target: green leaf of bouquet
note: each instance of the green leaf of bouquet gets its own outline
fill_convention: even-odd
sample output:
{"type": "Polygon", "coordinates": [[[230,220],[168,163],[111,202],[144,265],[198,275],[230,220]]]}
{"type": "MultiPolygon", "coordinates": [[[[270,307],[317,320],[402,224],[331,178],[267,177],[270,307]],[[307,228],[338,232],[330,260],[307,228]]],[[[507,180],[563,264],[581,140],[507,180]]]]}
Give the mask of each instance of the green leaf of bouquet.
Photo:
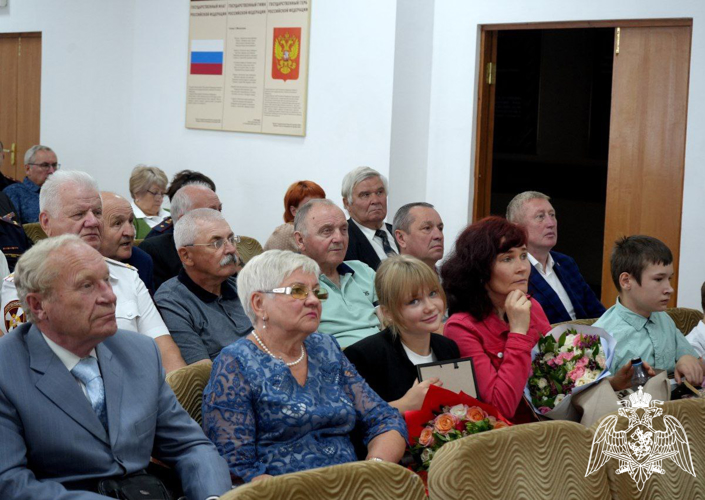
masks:
{"type": "Polygon", "coordinates": [[[567,336],[565,331],[560,337],[558,342],[558,346],[562,348],[565,344],[566,338],[567,336]]]}

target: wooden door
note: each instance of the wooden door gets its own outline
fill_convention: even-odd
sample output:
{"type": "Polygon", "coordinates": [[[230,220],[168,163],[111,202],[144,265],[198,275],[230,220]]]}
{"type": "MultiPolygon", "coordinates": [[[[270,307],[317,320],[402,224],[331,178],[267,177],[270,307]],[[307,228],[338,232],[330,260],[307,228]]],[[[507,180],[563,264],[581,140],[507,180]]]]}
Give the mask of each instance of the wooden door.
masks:
{"type": "Polygon", "coordinates": [[[10,33],[0,35],[0,64],[2,68],[0,72],[0,139],[3,143],[6,152],[2,168],[4,174],[19,180],[24,177],[24,153],[32,146],[40,143],[40,93],[41,71],[41,33],[10,33]]]}
{"type": "MultiPolygon", "coordinates": [[[[610,272],[610,256],[615,240],[625,235],[644,234],[658,238],[669,246],[674,256],[675,277],[672,287],[677,288],[684,168],[686,127],[691,38],[691,26],[663,26],[659,27],[621,27],[616,31],[611,112],[604,250],[603,255],[602,302],[607,306],[614,304],[617,294],[610,272]]],[[[676,300],[675,292],[670,306],[675,306],[676,300]]]]}

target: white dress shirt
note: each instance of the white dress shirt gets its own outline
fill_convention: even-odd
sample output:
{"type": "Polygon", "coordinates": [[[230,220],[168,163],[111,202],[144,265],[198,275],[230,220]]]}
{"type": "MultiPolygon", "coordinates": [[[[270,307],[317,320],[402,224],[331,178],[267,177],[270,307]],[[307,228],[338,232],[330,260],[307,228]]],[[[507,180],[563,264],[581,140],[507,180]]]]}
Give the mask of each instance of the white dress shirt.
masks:
{"type": "MultiPolygon", "coordinates": [[[[118,328],[137,332],[153,339],[163,335],[168,335],[169,331],[161,317],[149,293],[134,267],[111,259],[104,258],[108,265],[110,277],[110,283],[117,298],[116,311],[116,317],[118,328]]],[[[3,319],[0,323],[3,333],[7,333],[26,321],[26,317],[19,303],[13,273],[3,280],[1,294],[3,319]]]]}
{"type": "MultiPolygon", "coordinates": [[[[351,218],[352,222],[359,228],[370,242],[381,261],[384,260],[388,257],[384,250],[382,239],[375,235],[376,230],[364,226],[358,223],[353,219],[351,218]]],[[[398,253],[396,249],[396,240],[387,229],[386,224],[383,223],[382,228],[381,228],[387,235],[390,246],[395,253],[398,253]]]]}
{"type": "Polygon", "coordinates": [[[705,323],[701,320],[691,332],[685,337],[689,342],[695,349],[700,357],[705,356],[705,323]]]}
{"type": "MultiPolygon", "coordinates": [[[[69,372],[80,362],[81,358],[63,347],[57,344],[50,339],[42,332],[42,336],[47,343],[49,347],[64,365],[69,372]]],[[[74,377],[76,381],[81,388],[84,394],[88,397],[85,385],[76,377],[74,377]]],[[[97,359],[97,354],[95,349],[92,349],[88,355],[97,359]]]]}
{"type": "Polygon", "coordinates": [[[576,318],[574,308],[570,299],[565,289],[553,269],[554,267],[554,262],[550,253],[548,255],[547,265],[544,270],[543,265],[528,252],[528,257],[532,265],[546,281],[556,293],[568,313],[574,321],[576,318]]]}
{"type": "Polygon", "coordinates": [[[161,222],[165,218],[171,213],[160,207],[158,214],[153,216],[147,215],[133,202],[131,202],[132,209],[135,219],[143,219],[147,223],[150,228],[152,228],[161,222]]]}

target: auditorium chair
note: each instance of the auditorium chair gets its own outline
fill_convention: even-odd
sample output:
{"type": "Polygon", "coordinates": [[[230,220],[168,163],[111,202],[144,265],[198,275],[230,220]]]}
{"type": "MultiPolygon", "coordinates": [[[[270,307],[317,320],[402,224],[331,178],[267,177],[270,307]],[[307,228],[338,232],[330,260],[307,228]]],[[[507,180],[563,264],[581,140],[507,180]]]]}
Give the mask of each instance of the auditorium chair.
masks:
{"type": "Polygon", "coordinates": [[[261,245],[255,238],[244,236],[240,236],[241,240],[239,244],[238,242],[237,249],[238,253],[244,262],[246,264],[250,259],[259,254],[263,253],[263,249],[261,245]]]}
{"type": "Polygon", "coordinates": [[[585,478],[589,461],[593,432],[580,424],[568,421],[546,421],[514,426],[473,435],[444,445],[437,453],[431,463],[428,477],[429,497],[434,500],[452,500],[468,498],[487,499],[495,498],[504,500],[544,498],[558,499],[594,500],[611,498],[607,474],[604,468],[585,478]]]}
{"type": "Polygon", "coordinates": [[[41,240],[47,238],[46,234],[42,228],[39,222],[31,223],[23,224],[22,226],[26,234],[32,241],[32,243],[36,243],[41,240]]]}
{"type": "Polygon", "coordinates": [[[203,391],[209,379],[212,367],[212,363],[209,361],[205,363],[192,364],[178,369],[166,375],[166,380],[174,392],[180,404],[199,425],[202,425],[202,401],[203,391]]]}
{"type": "MultiPolygon", "coordinates": [[[[607,471],[609,483],[613,498],[618,499],[684,499],[705,498],[705,476],[702,471],[705,459],[705,399],[701,398],[679,400],[667,402],[661,406],[664,415],[670,415],[676,418],[684,428],[688,441],[696,478],[685,472],[676,465],[673,460],[667,459],[660,462],[665,474],[654,473],[645,483],[642,491],[638,490],[637,486],[628,473],[616,474],[620,463],[615,459],[610,460],[601,467],[607,471]]],[[[653,419],[654,431],[665,430],[661,416],[653,419]]],[[[626,430],[628,423],[627,418],[618,418],[615,430],[626,430]]],[[[602,420],[591,427],[591,432],[595,432],[602,420]]]]}
{"type": "Polygon", "coordinates": [[[277,476],[266,480],[240,486],[220,497],[220,500],[250,500],[273,499],[302,500],[356,500],[360,499],[371,500],[426,500],[425,488],[420,477],[404,467],[386,462],[360,461],[277,476]]]}

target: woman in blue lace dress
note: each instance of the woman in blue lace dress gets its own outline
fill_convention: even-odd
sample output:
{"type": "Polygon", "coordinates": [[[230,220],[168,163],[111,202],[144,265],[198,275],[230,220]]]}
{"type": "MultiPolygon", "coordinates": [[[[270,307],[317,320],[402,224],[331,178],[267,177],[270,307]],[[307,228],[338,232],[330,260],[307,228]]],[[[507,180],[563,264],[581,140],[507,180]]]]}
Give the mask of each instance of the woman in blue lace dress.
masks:
{"type": "Polygon", "coordinates": [[[238,275],[238,292],[245,310],[255,327],[254,332],[223,349],[214,362],[210,380],[204,391],[203,410],[203,425],[206,435],[214,442],[233,474],[248,482],[286,473],[349,462],[357,459],[350,435],[356,424],[361,424],[369,459],[398,462],[404,453],[406,429],[402,416],[373,392],[344,355],[333,336],[315,333],[320,320],[321,302],[328,294],[318,286],[319,267],[311,258],[288,251],[271,250],[252,259],[238,275]]]}

